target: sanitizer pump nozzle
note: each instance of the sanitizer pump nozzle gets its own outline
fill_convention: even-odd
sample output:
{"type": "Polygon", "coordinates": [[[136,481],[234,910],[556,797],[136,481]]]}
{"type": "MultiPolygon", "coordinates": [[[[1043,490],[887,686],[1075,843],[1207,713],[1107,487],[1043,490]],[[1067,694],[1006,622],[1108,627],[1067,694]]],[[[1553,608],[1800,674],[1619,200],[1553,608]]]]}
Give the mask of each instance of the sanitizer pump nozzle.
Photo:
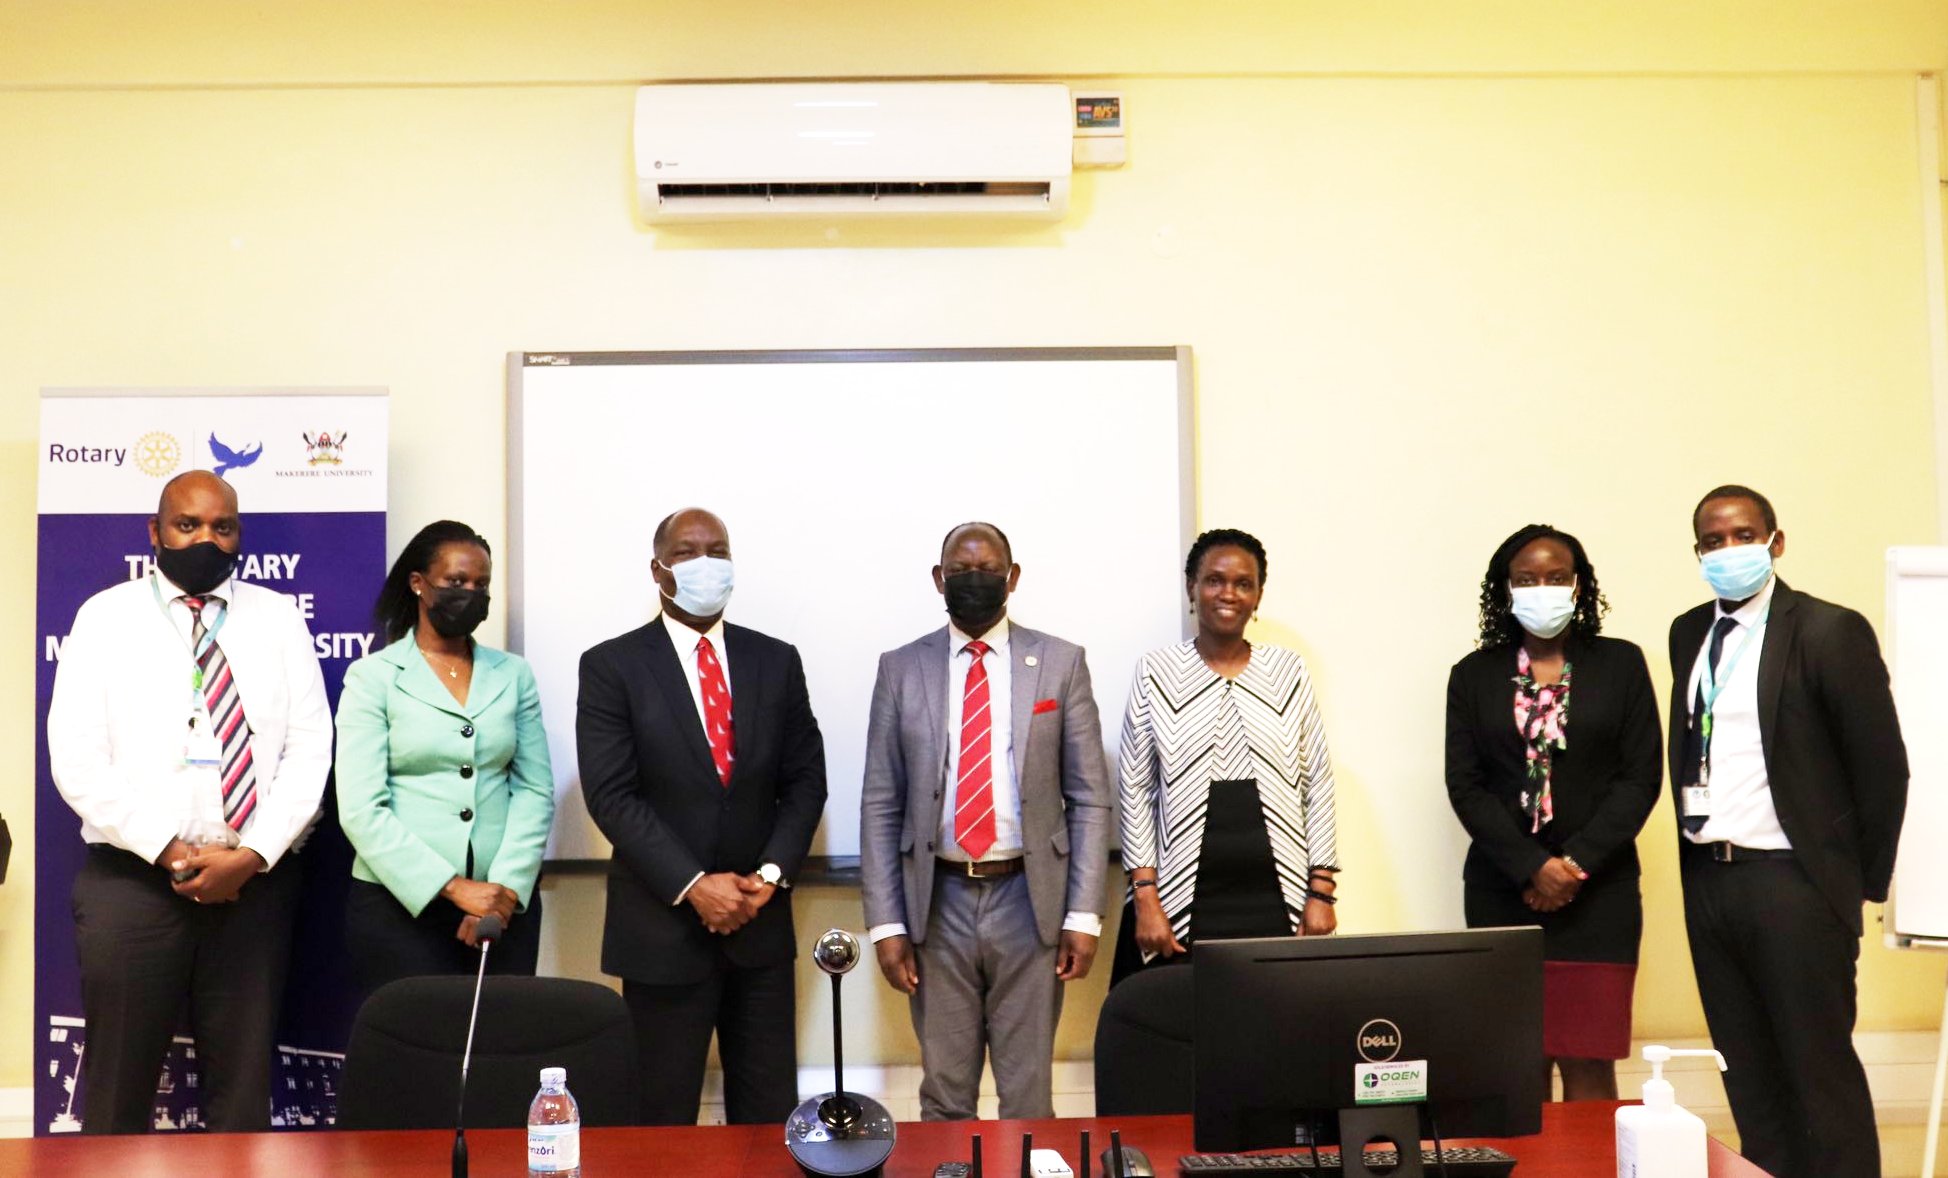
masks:
{"type": "Polygon", "coordinates": [[[1708,1167],[1705,1127],[1701,1119],[1676,1105],[1674,1088],[1663,1074],[1663,1065],[1675,1056],[1712,1056],[1721,1072],[1728,1066],[1717,1050],[1672,1049],[1661,1045],[1645,1046],[1642,1057],[1652,1065],[1652,1075],[1643,1085],[1641,1107],[1621,1107],[1616,1114],[1618,1178],[1706,1178],[1708,1167]]]}
{"type": "Polygon", "coordinates": [[[1714,1059],[1721,1073],[1727,1070],[1727,1065],[1721,1053],[1713,1049],[1673,1049],[1659,1045],[1650,1045],[1643,1048],[1643,1058],[1652,1065],[1652,1076],[1643,1084],[1642,1101],[1645,1106],[1656,1109],[1675,1108],[1675,1095],[1673,1087],[1663,1076],[1663,1065],[1675,1056],[1707,1056],[1714,1059]]]}

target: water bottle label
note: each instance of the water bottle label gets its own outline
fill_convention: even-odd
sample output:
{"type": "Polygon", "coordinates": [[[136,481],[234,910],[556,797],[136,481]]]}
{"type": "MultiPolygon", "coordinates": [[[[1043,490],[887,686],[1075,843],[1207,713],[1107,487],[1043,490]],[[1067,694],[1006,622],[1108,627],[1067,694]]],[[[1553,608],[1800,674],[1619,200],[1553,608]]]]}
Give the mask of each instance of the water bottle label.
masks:
{"type": "Polygon", "coordinates": [[[531,1172],[548,1173],[570,1171],[579,1167],[579,1124],[531,1125],[528,1130],[528,1167],[531,1172]]]}

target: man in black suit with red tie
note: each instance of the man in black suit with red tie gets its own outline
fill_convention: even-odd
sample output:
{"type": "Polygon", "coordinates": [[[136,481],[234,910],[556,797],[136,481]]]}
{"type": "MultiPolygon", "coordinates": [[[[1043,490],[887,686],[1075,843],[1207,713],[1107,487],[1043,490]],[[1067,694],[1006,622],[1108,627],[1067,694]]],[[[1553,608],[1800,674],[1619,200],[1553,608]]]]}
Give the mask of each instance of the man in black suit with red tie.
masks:
{"type": "Polygon", "coordinates": [[[1852,1043],[1863,902],[1886,900],[1904,811],[1909,768],[1886,672],[1872,627],[1859,613],[1794,590],[1776,577],[1771,563],[1786,550],[1772,505],[1751,488],[1726,485],[1708,493],[1693,512],[1695,550],[1716,599],[1676,618],[1669,633],[1673,684],[1670,759],[1678,816],[1686,923],[1696,976],[1712,1039],[1730,1065],[1724,1080],[1745,1156],[1780,1178],[1868,1178],[1881,1173],[1875,1119],[1864,1071],[1852,1043]]]}
{"type": "Polygon", "coordinates": [[[668,516],[655,530],[653,571],[663,601],[660,618],[588,650],[581,659],[577,725],[579,769],[589,813],[613,846],[602,953],[602,970],[622,978],[641,1053],[644,1124],[696,1124],[709,1042],[714,1029],[723,1066],[727,1119],[733,1123],[783,1122],[796,1104],[794,935],[789,890],[812,840],[827,795],[823,749],[798,652],[783,642],[721,620],[733,583],[728,534],[721,519],[699,508],[668,516]]]}

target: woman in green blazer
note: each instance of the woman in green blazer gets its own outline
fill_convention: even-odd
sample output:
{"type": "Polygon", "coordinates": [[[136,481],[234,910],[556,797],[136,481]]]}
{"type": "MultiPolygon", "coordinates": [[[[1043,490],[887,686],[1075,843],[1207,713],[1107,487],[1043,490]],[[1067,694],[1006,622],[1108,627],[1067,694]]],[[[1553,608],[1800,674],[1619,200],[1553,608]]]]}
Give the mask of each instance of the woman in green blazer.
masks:
{"type": "Polygon", "coordinates": [[[388,645],[350,665],[337,712],[336,790],[341,825],[356,854],[347,905],[347,943],[356,977],[367,991],[404,976],[473,972],[478,962],[475,924],[490,912],[501,917],[507,928],[489,956],[489,972],[534,974],[541,906],[536,884],[554,810],[553,781],[535,677],[521,657],[480,645],[470,635],[488,613],[491,554],[487,542],[464,524],[441,520],[419,531],[394,564],[379,597],[376,619],[388,645]]]}

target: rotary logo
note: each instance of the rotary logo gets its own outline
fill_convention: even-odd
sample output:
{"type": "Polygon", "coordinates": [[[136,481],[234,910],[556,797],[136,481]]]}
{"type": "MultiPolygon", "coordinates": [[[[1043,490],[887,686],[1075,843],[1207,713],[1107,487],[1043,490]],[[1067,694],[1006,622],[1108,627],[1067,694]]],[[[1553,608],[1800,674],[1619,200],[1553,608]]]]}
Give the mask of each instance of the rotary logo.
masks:
{"type": "Polygon", "coordinates": [[[335,437],[328,431],[322,430],[315,434],[302,433],[308,452],[308,464],[313,467],[342,465],[343,460],[343,449],[348,431],[340,431],[335,437]]]}
{"type": "Polygon", "coordinates": [[[181,462],[182,451],[178,440],[166,432],[152,431],[141,436],[135,444],[133,457],[136,468],[146,474],[158,478],[171,474],[181,462]]]}

